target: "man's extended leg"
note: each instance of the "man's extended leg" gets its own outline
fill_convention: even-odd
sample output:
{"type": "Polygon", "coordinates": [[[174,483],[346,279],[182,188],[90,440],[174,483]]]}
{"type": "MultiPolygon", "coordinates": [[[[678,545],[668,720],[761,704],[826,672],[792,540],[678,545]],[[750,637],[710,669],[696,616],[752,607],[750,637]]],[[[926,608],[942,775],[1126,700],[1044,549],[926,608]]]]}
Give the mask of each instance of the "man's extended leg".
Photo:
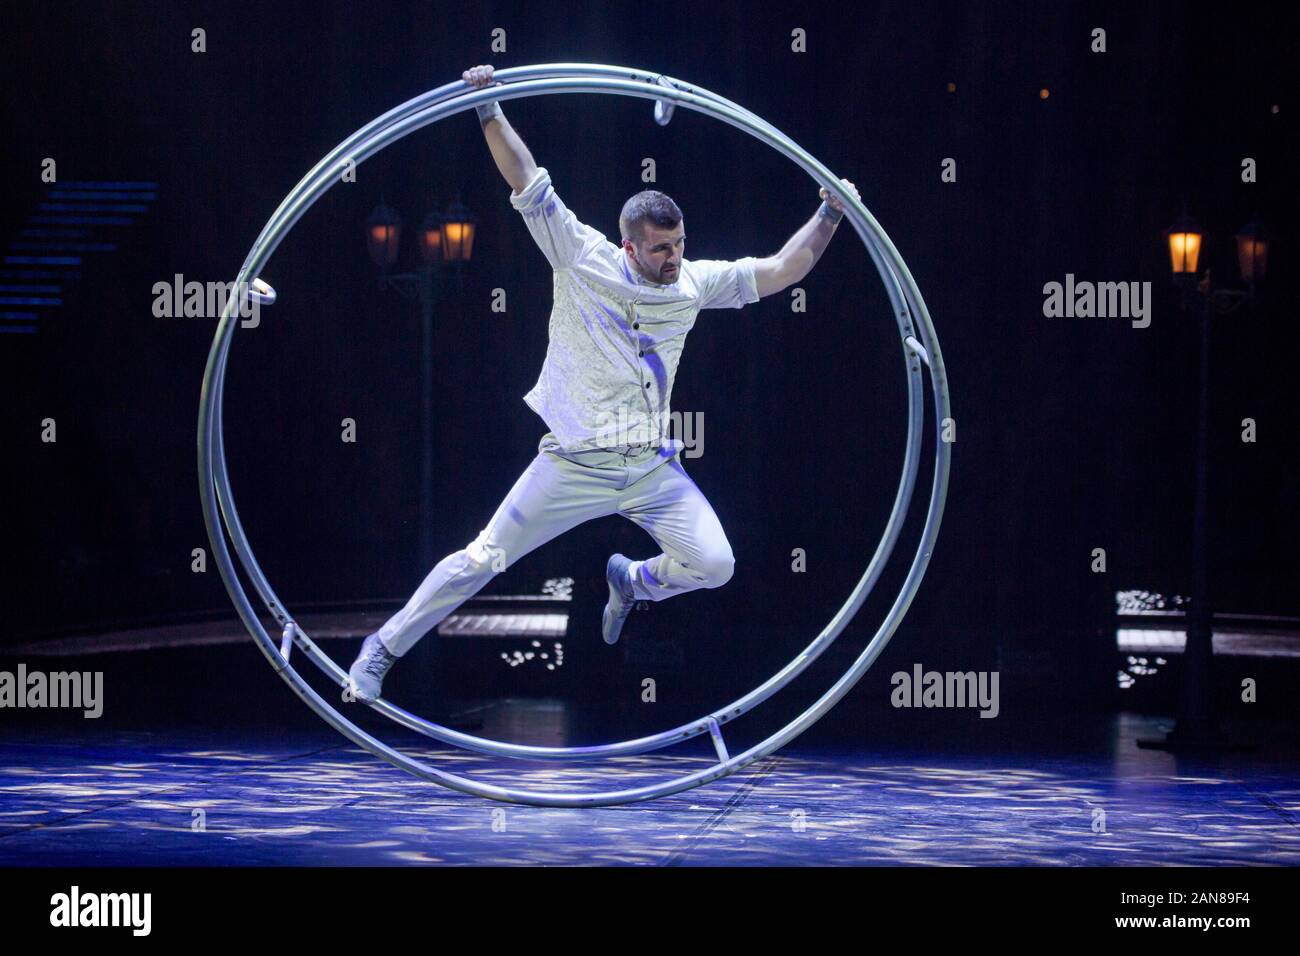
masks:
{"type": "Polygon", "coordinates": [[[428,575],[404,607],[386,622],[376,634],[383,648],[399,658],[443,619],[482,588],[493,577],[542,544],[581,523],[617,511],[619,491],[615,477],[591,471],[540,451],[501,503],[490,522],[467,547],[445,557],[428,575]]]}

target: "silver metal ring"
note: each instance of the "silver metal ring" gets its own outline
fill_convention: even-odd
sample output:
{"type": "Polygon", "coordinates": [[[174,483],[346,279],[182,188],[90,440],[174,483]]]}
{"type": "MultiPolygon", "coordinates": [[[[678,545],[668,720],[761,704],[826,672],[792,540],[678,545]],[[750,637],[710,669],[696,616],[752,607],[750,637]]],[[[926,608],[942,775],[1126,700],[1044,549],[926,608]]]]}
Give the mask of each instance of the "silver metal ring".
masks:
{"type": "MultiPolygon", "coordinates": [[[[242,622],[273,667],[308,706],[350,740],[405,771],[456,790],[496,800],[544,806],[610,806],[677,793],[735,772],[786,744],[818,720],[861,679],[896,630],[916,592],[931,556],[946,498],[951,452],[942,430],[950,415],[946,377],[937,339],[921,294],[896,248],[860,200],[847,193],[835,175],[774,127],[730,101],[683,81],[659,82],[660,74],[607,65],[551,64],[507,69],[495,74],[501,84],[476,91],[460,80],[414,98],[368,124],[329,153],[294,188],[273,214],[244,261],[237,282],[257,276],[290,229],[351,163],[359,164],[391,143],[427,125],[486,102],[552,94],[599,92],[670,102],[740,128],[785,155],[844,203],[845,214],[862,240],[885,285],[899,329],[909,397],[908,434],[901,477],[892,510],[874,554],[850,596],[818,636],[785,667],[745,696],[686,725],[636,740],[578,748],[531,747],[475,737],[432,724],[381,699],[370,706],[400,724],[442,742],[488,754],[529,759],[587,759],[646,753],[708,732],[720,757],[712,767],[655,784],[617,791],[554,793],[498,787],[442,771],[393,749],[346,719],[308,685],[261,623],[235,570],[230,545],[268,610],[282,627],[294,620],[277,597],[253,555],[235,507],[225,460],[222,415],[226,366],[237,320],[229,302],[218,325],[203,379],[198,426],[198,456],[201,506],[217,566],[242,622]],[[935,465],[925,522],[905,580],[879,628],[855,662],[824,695],[786,726],[742,753],[731,755],[722,743],[721,727],[769,698],[805,670],[842,633],[878,579],[899,538],[918,474],[925,401],[922,376],[928,371],[935,412],[935,465]],[[902,346],[910,337],[930,360],[923,367],[916,349],[902,346]]],[[[290,632],[301,651],[342,689],[347,673],[330,659],[299,626],[290,632]]]]}

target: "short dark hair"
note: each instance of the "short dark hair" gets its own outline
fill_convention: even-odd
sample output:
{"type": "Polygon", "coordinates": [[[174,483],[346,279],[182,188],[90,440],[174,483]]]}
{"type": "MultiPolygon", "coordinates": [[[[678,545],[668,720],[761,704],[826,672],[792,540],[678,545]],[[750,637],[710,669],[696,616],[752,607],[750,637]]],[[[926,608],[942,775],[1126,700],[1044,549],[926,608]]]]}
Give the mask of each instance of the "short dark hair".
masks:
{"type": "Polygon", "coordinates": [[[627,200],[622,209],[619,219],[620,230],[622,238],[641,242],[645,237],[645,223],[650,222],[661,229],[672,229],[680,223],[683,217],[681,210],[673,200],[665,194],[656,190],[643,190],[627,200]]]}

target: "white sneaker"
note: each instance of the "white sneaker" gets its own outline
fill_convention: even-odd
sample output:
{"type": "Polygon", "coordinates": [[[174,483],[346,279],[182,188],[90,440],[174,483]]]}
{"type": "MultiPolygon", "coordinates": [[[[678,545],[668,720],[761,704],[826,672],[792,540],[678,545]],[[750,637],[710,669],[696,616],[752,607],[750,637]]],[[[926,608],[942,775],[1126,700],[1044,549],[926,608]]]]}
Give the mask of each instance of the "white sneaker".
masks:
{"type": "Polygon", "coordinates": [[[610,557],[607,566],[606,576],[610,591],[609,598],[602,615],[602,633],[604,641],[611,646],[619,640],[621,630],[628,615],[635,605],[636,601],[628,569],[633,562],[619,552],[610,557]]]}
{"type": "Polygon", "coordinates": [[[383,678],[398,658],[388,651],[379,638],[377,631],[366,638],[356,659],[349,670],[349,678],[350,688],[357,699],[367,702],[372,702],[380,696],[383,678]]]}

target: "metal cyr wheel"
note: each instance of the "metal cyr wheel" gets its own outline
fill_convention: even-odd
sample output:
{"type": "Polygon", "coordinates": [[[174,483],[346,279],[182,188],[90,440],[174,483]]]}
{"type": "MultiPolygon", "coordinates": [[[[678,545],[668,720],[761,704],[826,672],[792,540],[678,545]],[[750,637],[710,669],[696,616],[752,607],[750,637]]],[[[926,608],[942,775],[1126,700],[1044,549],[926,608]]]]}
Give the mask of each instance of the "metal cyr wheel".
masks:
{"type": "MultiPolygon", "coordinates": [[[[718,761],[706,769],[633,789],[591,792],[538,792],[490,785],[442,771],[386,745],[348,720],[309,686],[290,661],[294,645],[342,689],[348,676],[295,622],[271,588],[253,554],[235,508],[224,451],[222,412],[226,369],[239,306],[238,297],[230,297],[217,328],[204,374],[198,423],[198,461],[202,510],[218,568],[242,621],[275,670],[317,714],[354,743],[415,776],[463,792],[499,801],[551,807],[612,806],[673,794],[724,777],[779,749],[818,720],[861,679],[895,632],[919,588],[936,540],[947,491],[951,446],[942,431],[951,411],[940,348],[924,301],[896,248],[863,204],[844,189],[837,176],[764,120],[720,96],[663,74],[596,64],[550,64],[506,69],[494,74],[500,85],[477,90],[460,80],[418,96],[371,122],[331,151],[290,192],[259,235],[238,273],[236,289],[249,288],[295,222],[333,185],[350,162],[358,164],[415,130],[490,101],[569,93],[607,93],[655,100],[655,119],[666,124],[677,106],[700,112],[747,132],[789,158],[844,204],[846,217],[863,242],[885,286],[898,327],[908,390],[908,431],[902,472],[890,518],[861,579],[828,624],[790,663],[746,695],[691,722],[648,737],[602,745],[570,748],[525,746],[471,736],[427,721],[380,698],[369,706],[385,716],[436,741],[486,754],[537,760],[573,760],[642,754],[709,733],[718,761]],[[917,480],[925,415],[924,369],[928,370],[935,414],[935,457],[930,499],[918,544],[901,588],[879,627],[859,657],[823,696],[780,730],[738,755],[729,754],[721,728],[781,690],[832,644],[862,606],[898,542],[917,480]],[[268,633],[251,604],[234,567],[227,536],[249,580],[280,627],[279,642],[268,633]]],[[[274,301],[274,292],[262,283],[259,302],[274,301]]]]}

